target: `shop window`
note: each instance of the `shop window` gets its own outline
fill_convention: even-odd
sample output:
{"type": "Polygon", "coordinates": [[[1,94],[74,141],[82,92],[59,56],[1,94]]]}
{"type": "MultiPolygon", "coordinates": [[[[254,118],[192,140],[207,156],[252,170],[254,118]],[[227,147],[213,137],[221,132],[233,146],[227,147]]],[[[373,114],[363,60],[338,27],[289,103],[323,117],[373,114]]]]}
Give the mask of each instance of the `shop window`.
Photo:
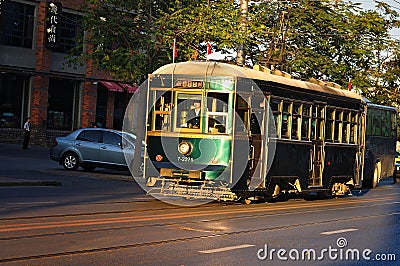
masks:
{"type": "Polygon", "coordinates": [[[28,89],[28,78],[27,76],[8,74],[1,74],[0,77],[0,127],[7,128],[17,128],[21,127],[26,115],[26,110],[29,94],[28,89]]]}
{"type": "Polygon", "coordinates": [[[71,130],[73,125],[73,118],[74,107],[76,107],[76,100],[74,99],[75,93],[75,82],[70,80],[66,80],[50,79],[49,86],[48,100],[49,104],[48,108],[47,125],[48,129],[71,130]]]}
{"type": "Polygon", "coordinates": [[[69,53],[73,48],[77,46],[80,38],[83,38],[82,25],[82,16],[72,13],[62,12],[62,14],[59,18],[58,25],[58,32],[59,36],[58,38],[58,42],[56,46],[51,49],[56,52],[69,53]]]}
{"type": "Polygon", "coordinates": [[[1,25],[0,34],[0,44],[13,46],[27,48],[32,48],[34,27],[34,16],[35,6],[11,1],[3,2],[0,27],[1,25]]]}
{"type": "Polygon", "coordinates": [[[96,120],[93,124],[92,126],[96,126],[98,127],[105,128],[106,126],[107,103],[108,95],[108,91],[104,86],[100,85],[97,88],[97,93],[96,112],[96,120]]]}
{"type": "Polygon", "coordinates": [[[125,93],[127,92],[115,92],[114,103],[113,122],[113,128],[119,130],[121,130],[123,125],[123,121],[125,113],[125,109],[126,109],[129,98],[132,95],[125,93]]]}

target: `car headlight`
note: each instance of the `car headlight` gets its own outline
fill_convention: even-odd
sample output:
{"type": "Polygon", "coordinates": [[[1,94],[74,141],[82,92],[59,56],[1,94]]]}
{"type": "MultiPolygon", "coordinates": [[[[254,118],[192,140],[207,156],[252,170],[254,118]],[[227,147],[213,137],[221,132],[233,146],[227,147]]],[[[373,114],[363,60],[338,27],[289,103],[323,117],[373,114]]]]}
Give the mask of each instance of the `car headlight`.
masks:
{"type": "Polygon", "coordinates": [[[182,155],[186,155],[186,156],[190,154],[192,151],[192,145],[191,143],[186,141],[182,141],[178,146],[178,150],[182,155]]]}

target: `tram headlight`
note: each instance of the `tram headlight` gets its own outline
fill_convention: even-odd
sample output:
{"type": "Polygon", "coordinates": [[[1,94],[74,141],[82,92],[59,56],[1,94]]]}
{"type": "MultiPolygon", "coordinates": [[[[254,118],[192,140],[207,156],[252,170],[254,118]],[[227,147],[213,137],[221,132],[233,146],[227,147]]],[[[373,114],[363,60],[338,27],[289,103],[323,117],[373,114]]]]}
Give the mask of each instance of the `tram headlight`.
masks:
{"type": "Polygon", "coordinates": [[[178,151],[183,155],[189,155],[192,151],[192,145],[191,143],[186,141],[181,141],[183,142],[179,143],[178,147],[178,151]]]}

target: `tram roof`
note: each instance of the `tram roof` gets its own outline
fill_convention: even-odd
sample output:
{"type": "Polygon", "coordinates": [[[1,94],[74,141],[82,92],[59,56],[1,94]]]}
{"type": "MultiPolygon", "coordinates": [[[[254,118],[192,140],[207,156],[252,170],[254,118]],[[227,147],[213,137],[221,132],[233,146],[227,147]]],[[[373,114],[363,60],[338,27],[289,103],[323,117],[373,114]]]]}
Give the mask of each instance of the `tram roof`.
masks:
{"type": "Polygon", "coordinates": [[[345,97],[357,99],[363,101],[362,97],[356,93],[347,90],[337,89],[326,85],[324,86],[310,82],[284,77],[248,68],[220,62],[198,61],[191,61],[165,65],[157,70],[152,74],[166,74],[183,75],[206,76],[229,76],[247,78],[251,79],[268,81],[304,89],[342,96],[345,97]]]}
{"type": "Polygon", "coordinates": [[[369,99],[363,97],[363,99],[367,104],[368,107],[372,107],[373,108],[385,110],[396,111],[397,109],[397,108],[392,106],[388,106],[377,104],[372,103],[369,99]]]}

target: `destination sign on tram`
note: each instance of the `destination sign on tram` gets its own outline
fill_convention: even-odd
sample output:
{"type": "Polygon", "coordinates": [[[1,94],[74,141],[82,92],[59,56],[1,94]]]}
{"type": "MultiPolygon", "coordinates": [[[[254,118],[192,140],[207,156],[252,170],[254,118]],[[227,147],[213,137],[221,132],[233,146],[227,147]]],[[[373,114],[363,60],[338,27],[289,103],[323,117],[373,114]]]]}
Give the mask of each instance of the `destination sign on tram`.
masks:
{"type": "Polygon", "coordinates": [[[198,88],[202,88],[204,87],[204,83],[203,81],[187,80],[177,80],[174,87],[184,87],[189,88],[187,87],[198,88]]]}

